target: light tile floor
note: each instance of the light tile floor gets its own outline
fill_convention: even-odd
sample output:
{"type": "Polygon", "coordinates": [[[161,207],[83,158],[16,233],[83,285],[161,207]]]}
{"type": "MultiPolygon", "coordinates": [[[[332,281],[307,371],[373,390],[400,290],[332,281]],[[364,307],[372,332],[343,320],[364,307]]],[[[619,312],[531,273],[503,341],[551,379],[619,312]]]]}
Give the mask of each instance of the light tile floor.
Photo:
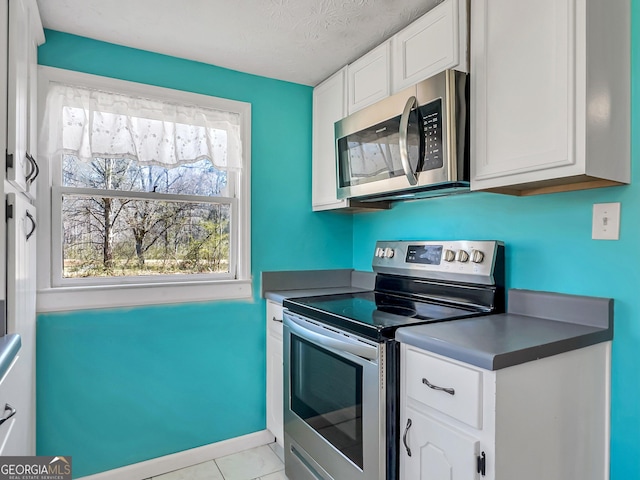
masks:
{"type": "Polygon", "coordinates": [[[287,480],[284,473],[283,450],[275,443],[273,443],[226,456],[154,477],[148,480],[287,480]]]}

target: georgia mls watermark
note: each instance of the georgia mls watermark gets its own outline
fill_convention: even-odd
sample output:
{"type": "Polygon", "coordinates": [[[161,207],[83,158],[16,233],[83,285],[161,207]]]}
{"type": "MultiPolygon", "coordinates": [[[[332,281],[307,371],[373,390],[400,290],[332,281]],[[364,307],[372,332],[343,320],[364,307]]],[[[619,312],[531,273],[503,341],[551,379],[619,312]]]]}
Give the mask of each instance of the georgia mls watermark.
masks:
{"type": "Polygon", "coordinates": [[[10,456],[8,457],[0,457],[0,480],[72,480],[72,460],[70,456],[10,456]]]}

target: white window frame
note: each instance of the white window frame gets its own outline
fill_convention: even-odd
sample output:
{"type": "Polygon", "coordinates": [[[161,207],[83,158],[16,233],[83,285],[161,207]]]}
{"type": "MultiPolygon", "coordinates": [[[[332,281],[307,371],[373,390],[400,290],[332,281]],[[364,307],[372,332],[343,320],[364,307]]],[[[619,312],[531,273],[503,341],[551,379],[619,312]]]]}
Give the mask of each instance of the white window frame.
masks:
{"type": "MultiPolygon", "coordinates": [[[[61,177],[61,162],[49,162],[39,156],[40,174],[37,184],[37,205],[39,221],[37,237],[37,311],[42,312],[207,301],[227,299],[247,299],[252,297],[250,227],[250,209],[251,107],[249,103],[231,100],[49,67],[38,66],[38,124],[42,125],[47,93],[51,82],[75,85],[156,99],[205,107],[239,114],[241,125],[242,157],[242,173],[229,175],[229,198],[214,199],[231,205],[230,275],[209,276],[197,274],[79,279],[62,279],[62,225],[61,198],[64,193],[104,194],[101,190],[90,189],[66,188],[57,184],[53,179],[61,177]]],[[[155,194],[164,200],[176,200],[194,202],[205,201],[210,202],[215,198],[179,195],[155,194]]],[[[154,193],[110,192],[109,197],[152,198],[154,193]]]]}

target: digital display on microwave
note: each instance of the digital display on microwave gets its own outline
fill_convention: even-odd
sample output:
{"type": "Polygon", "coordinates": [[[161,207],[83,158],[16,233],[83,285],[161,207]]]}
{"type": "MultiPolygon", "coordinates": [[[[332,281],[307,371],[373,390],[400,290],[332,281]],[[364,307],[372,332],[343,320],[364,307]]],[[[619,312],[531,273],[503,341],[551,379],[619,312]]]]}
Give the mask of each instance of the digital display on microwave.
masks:
{"type": "Polygon", "coordinates": [[[429,265],[439,265],[441,262],[443,247],[442,245],[409,245],[407,249],[406,263],[413,263],[429,265]]]}

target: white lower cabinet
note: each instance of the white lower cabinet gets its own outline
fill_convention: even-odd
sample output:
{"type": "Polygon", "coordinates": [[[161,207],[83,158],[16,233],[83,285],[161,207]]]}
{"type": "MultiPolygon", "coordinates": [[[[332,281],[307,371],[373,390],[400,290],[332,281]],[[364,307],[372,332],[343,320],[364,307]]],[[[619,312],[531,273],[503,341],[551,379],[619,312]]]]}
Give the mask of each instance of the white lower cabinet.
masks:
{"type": "Polygon", "coordinates": [[[276,438],[276,442],[283,447],[284,436],[283,421],[283,327],[282,318],[283,320],[283,309],[282,305],[271,301],[267,301],[267,343],[266,347],[267,367],[267,396],[266,400],[267,418],[267,428],[276,438]]]}
{"type": "Polygon", "coordinates": [[[31,412],[28,411],[29,403],[24,387],[25,380],[28,376],[27,366],[18,354],[0,382],[0,456],[20,456],[31,455],[35,453],[32,436],[29,431],[28,425],[31,420],[31,412]]]}
{"type": "Polygon", "coordinates": [[[476,460],[479,454],[479,440],[464,433],[451,426],[424,415],[417,409],[407,406],[402,419],[405,433],[402,444],[404,463],[403,478],[415,480],[472,480],[476,478],[476,460]]]}
{"type": "Polygon", "coordinates": [[[610,341],[495,371],[486,370],[405,344],[401,345],[400,456],[400,480],[541,480],[607,480],[609,473],[609,455],[610,341]],[[481,415],[477,419],[474,412],[477,406],[481,415]]]}

